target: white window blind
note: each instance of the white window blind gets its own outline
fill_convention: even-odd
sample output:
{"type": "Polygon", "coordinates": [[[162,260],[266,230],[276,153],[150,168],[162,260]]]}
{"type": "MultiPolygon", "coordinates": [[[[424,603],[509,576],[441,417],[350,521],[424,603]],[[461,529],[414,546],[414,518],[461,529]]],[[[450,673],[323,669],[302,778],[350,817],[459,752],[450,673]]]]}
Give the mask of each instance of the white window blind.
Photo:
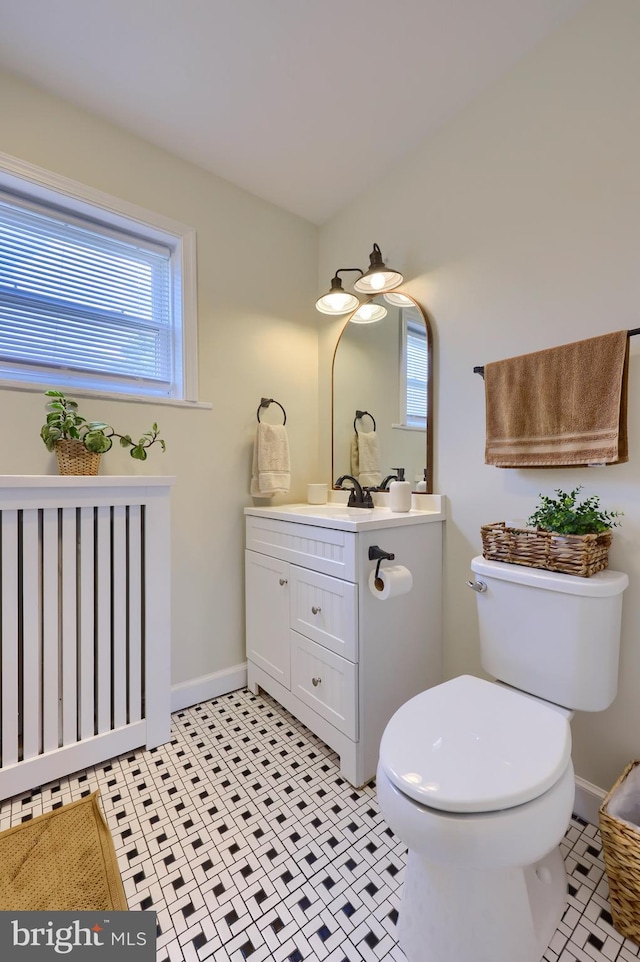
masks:
{"type": "Polygon", "coordinates": [[[170,250],[52,210],[44,210],[30,203],[0,192],[0,364],[6,378],[50,379],[50,368],[74,369],[89,388],[110,380],[132,383],[132,392],[170,394],[173,377],[172,366],[171,291],[170,250]]]}
{"type": "Polygon", "coordinates": [[[425,326],[423,320],[417,321],[405,316],[405,417],[407,426],[426,428],[427,390],[427,342],[425,326]]]}
{"type": "Polygon", "coordinates": [[[193,229],[138,206],[0,153],[0,381],[6,385],[78,389],[101,394],[197,403],[197,342],[195,236],[193,229]]]}

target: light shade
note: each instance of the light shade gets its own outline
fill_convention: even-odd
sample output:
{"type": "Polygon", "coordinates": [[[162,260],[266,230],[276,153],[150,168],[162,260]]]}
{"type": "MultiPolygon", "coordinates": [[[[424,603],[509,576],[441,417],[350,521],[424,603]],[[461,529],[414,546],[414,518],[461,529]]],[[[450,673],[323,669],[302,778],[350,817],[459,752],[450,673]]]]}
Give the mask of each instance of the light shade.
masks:
{"type": "Polygon", "coordinates": [[[349,320],[350,323],[365,324],[373,323],[381,320],[386,317],[388,312],[383,305],[371,303],[365,303],[358,308],[349,320]]]}
{"type": "Polygon", "coordinates": [[[404,294],[397,292],[392,293],[385,293],[383,296],[385,301],[394,306],[408,306],[414,303],[410,297],[404,294]]]}
{"type": "Polygon", "coordinates": [[[342,283],[337,272],[332,279],[330,291],[320,297],[316,302],[316,309],[324,314],[335,315],[339,315],[347,313],[356,309],[360,303],[358,298],[355,294],[344,291],[342,283]]]}
{"type": "Polygon", "coordinates": [[[403,274],[387,267],[384,262],[378,245],[374,243],[372,252],[370,256],[370,268],[355,282],[354,287],[358,292],[373,295],[394,289],[403,282],[403,274]]]}

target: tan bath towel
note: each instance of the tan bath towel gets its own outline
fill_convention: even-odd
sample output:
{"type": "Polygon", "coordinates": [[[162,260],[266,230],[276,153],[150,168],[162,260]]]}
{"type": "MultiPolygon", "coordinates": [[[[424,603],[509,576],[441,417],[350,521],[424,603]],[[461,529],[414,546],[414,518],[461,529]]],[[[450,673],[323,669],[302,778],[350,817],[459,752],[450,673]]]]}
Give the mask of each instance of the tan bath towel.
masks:
{"type": "Polygon", "coordinates": [[[287,494],[290,489],[290,464],[288,438],[285,425],[272,425],[265,422],[258,424],[253,454],[252,473],[250,488],[251,495],[255,497],[272,497],[276,494],[287,494]]]}
{"type": "Polygon", "coordinates": [[[525,467],[576,466],[620,463],[628,461],[627,417],[628,336],[625,330],[485,365],[486,423],[485,463],[501,467],[525,467]]]}
{"type": "Polygon", "coordinates": [[[359,471],[354,476],[358,478],[361,486],[378,486],[381,482],[379,447],[376,432],[364,432],[358,431],[356,436],[357,440],[357,450],[359,471]]]}

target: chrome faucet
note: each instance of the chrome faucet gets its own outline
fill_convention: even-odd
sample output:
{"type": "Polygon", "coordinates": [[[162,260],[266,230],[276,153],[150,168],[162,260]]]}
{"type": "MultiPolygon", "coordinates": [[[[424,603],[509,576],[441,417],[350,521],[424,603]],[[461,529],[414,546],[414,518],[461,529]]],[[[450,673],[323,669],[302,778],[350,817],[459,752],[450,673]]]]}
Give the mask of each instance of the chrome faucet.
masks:
{"type": "Polygon", "coordinates": [[[348,506],[362,508],[373,508],[374,506],[370,489],[366,488],[364,490],[355,477],[348,475],[342,475],[335,483],[335,487],[339,489],[343,489],[343,483],[348,480],[353,482],[350,491],[348,502],[348,506]]]}

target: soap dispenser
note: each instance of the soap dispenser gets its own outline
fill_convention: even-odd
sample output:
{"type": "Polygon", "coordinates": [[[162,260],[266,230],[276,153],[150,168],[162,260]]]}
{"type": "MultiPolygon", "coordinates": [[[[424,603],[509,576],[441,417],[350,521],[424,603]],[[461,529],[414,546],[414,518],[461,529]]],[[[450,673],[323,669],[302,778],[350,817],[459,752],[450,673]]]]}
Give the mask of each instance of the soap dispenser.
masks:
{"type": "Polygon", "coordinates": [[[397,475],[397,480],[391,482],[389,488],[390,495],[389,500],[389,504],[391,512],[408,512],[411,507],[411,483],[404,479],[404,468],[393,468],[397,475]]]}
{"type": "Polygon", "coordinates": [[[427,480],[426,482],[427,474],[427,468],[424,469],[423,479],[419,480],[416,486],[416,492],[426,493],[427,485],[427,480]]]}

